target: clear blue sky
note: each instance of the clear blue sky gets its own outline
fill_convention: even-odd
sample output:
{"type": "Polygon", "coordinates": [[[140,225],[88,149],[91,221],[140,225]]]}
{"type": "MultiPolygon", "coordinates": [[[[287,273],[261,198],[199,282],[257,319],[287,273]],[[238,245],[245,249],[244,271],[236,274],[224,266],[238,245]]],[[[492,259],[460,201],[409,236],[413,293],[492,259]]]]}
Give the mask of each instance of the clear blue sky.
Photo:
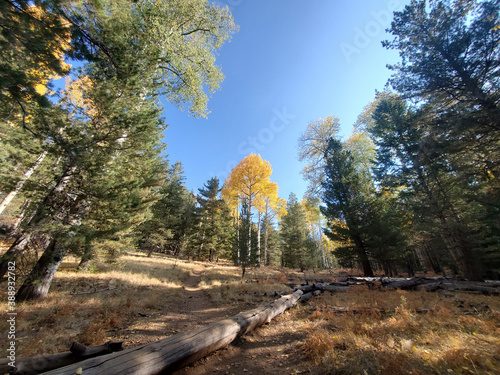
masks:
{"type": "Polygon", "coordinates": [[[331,115],[340,118],[342,138],[347,138],[357,117],[367,103],[373,99],[376,90],[382,90],[391,73],[385,65],[399,60],[397,52],[384,49],[380,42],[390,37],[384,30],[389,27],[393,11],[402,9],[409,0],[219,0],[217,4],[228,5],[240,29],[220,51],[217,61],[226,77],[220,89],[211,98],[208,105],[211,112],[207,118],[194,118],[170,105],[165,105],[164,117],[169,125],[165,135],[170,162],[181,161],[184,168],[187,188],[196,192],[211,177],[218,176],[222,183],[234,166],[250,152],[258,153],[273,166],[271,180],[278,183],[280,196],[286,199],[292,191],[301,199],[307,185],[299,173],[303,166],[298,160],[297,141],[308,122],[331,115]]]}

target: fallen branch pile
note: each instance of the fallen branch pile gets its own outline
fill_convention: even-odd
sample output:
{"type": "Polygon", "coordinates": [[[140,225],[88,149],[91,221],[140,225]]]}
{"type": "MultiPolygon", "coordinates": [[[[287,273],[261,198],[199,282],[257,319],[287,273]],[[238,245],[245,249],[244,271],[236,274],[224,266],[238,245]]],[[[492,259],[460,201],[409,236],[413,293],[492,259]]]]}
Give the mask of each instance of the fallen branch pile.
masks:
{"type": "MultiPolygon", "coordinates": [[[[347,291],[355,286],[365,285],[372,289],[394,289],[435,291],[441,290],[455,291],[491,295],[500,295],[500,283],[492,282],[480,282],[460,281],[439,277],[392,278],[384,277],[347,277],[345,278],[338,278],[334,281],[324,285],[325,279],[318,280],[314,279],[304,279],[306,284],[294,288],[288,291],[275,293],[278,295],[283,295],[290,294],[297,290],[302,290],[304,294],[301,299],[308,299],[307,294],[311,292],[320,291],[330,291],[334,292],[343,291],[347,291]]],[[[289,282],[284,285],[294,285],[289,282]]]]}

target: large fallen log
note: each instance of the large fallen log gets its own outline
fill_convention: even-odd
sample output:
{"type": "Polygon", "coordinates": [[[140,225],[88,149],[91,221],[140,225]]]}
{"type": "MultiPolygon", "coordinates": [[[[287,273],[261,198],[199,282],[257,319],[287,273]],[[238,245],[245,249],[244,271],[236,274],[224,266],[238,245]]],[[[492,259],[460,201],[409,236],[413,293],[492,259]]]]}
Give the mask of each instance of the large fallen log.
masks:
{"type": "Polygon", "coordinates": [[[36,374],[42,371],[47,371],[83,361],[87,359],[123,350],[122,346],[123,342],[114,342],[110,341],[104,345],[93,347],[88,347],[80,343],[74,342],[71,346],[69,352],[46,355],[24,358],[20,358],[15,361],[16,367],[14,368],[8,364],[8,360],[0,360],[0,374],[10,374],[19,375],[36,374]]]}
{"type": "Polygon", "coordinates": [[[125,375],[129,374],[140,375],[149,375],[165,373],[184,366],[230,344],[235,339],[263,324],[270,322],[272,319],[297,303],[303,293],[300,289],[292,294],[252,310],[241,313],[231,318],[216,322],[192,331],[178,334],[159,341],[134,348],[92,359],[51,371],[47,372],[46,375],[65,375],[79,373],[86,375],[125,375]]]}
{"type": "Polygon", "coordinates": [[[466,282],[450,280],[437,281],[439,282],[424,283],[417,286],[417,290],[423,290],[431,292],[442,290],[454,292],[479,293],[489,295],[500,295],[500,289],[495,287],[489,286],[492,285],[487,283],[471,282],[466,282]]]}

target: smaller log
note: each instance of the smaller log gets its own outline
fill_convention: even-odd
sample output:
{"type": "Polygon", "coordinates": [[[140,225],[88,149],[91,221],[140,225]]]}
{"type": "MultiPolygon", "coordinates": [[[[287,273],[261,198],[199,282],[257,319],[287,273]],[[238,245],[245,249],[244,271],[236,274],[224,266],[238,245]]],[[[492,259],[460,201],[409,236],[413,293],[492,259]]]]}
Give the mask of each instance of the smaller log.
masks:
{"type": "Polygon", "coordinates": [[[307,293],[314,290],[315,289],[315,285],[313,284],[309,284],[311,285],[307,285],[294,288],[293,291],[301,290],[303,293],[307,293]]]}
{"type": "Polygon", "coordinates": [[[406,279],[394,281],[392,281],[384,285],[385,288],[400,289],[407,289],[415,287],[424,283],[426,281],[422,278],[413,278],[411,279],[406,279]]]}
{"type": "Polygon", "coordinates": [[[429,292],[433,292],[438,290],[439,288],[440,290],[440,284],[441,286],[442,282],[433,282],[435,283],[430,283],[418,285],[416,288],[418,290],[424,290],[429,292]]]}
{"type": "Polygon", "coordinates": [[[345,292],[349,290],[349,287],[347,286],[334,285],[322,284],[314,284],[315,288],[318,290],[324,291],[339,292],[345,292]]]}
{"type": "Polygon", "coordinates": [[[32,375],[60,368],[69,365],[83,361],[87,359],[123,350],[123,341],[119,342],[110,341],[103,345],[94,347],[88,347],[75,341],[70,347],[70,351],[61,353],[16,359],[16,367],[14,368],[3,361],[0,364],[0,374],[25,375],[32,375]]]}
{"type": "MultiPolygon", "coordinates": [[[[393,313],[397,310],[391,309],[371,307],[366,307],[354,308],[339,306],[327,306],[326,309],[331,310],[337,313],[351,313],[355,314],[364,313],[376,312],[383,313],[393,313]]],[[[415,312],[421,314],[432,312],[432,309],[416,309],[415,312]]],[[[323,310],[323,308],[320,309],[323,310]]]]}
{"type": "Polygon", "coordinates": [[[307,284],[312,283],[316,284],[317,283],[329,283],[333,280],[330,278],[324,279],[326,278],[321,279],[309,278],[305,278],[302,280],[306,281],[307,284]]]}
{"type": "Polygon", "coordinates": [[[316,296],[322,293],[323,292],[319,290],[315,290],[308,293],[304,294],[300,297],[300,301],[302,302],[306,302],[314,296],[316,296]]]}

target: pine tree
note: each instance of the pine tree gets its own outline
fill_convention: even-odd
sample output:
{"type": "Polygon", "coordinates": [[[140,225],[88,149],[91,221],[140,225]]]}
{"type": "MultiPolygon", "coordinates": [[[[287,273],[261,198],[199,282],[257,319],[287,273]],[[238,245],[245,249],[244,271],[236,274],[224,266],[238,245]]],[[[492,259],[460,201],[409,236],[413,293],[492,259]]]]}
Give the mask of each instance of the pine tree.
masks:
{"type": "Polygon", "coordinates": [[[298,267],[302,271],[311,266],[315,261],[311,262],[311,255],[317,251],[317,249],[309,233],[306,220],[306,213],[302,205],[297,200],[295,194],[291,193],[288,200],[287,207],[287,212],[283,217],[280,224],[280,234],[282,250],[282,266],[292,268],[298,267]]]}
{"type": "Polygon", "coordinates": [[[341,142],[332,138],[329,142],[325,157],[326,161],[323,200],[326,206],[321,210],[329,222],[326,233],[331,239],[345,241],[347,236],[352,241],[358,261],[361,265],[365,276],[373,276],[373,271],[370,263],[365,236],[366,219],[370,209],[361,179],[356,171],[354,159],[351,152],[344,149],[341,142]]]}
{"type": "Polygon", "coordinates": [[[232,244],[232,237],[233,227],[229,209],[225,201],[219,197],[220,187],[218,178],[211,178],[199,191],[199,196],[197,197],[198,205],[198,217],[199,225],[197,228],[194,243],[191,245],[197,248],[196,256],[200,259],[207,259],[211,262],[217,260],[220,255],[228,258],[232,244]]]}
{"type": "Polygon", "coordinates": [[[381,101],[375,112],[374,117],[376,124],[371,130],[377,145],[377,166],[376,173],[383,186],[403,189],[403,193],[412,201],[411,211],[422,217],[421,222],[432,220],[452,258],[454,264],[464,276],[470,279],[477,279],[481,275],[478,262],[470,242],[470,229],[458,214],[461,199],[456,195],[456,187],[455,178],[448,163],[446,153],[440,152],[438,143],[433,132],[429,131],[426,125],[426,111],[413,112],[402,99],[395,98],[381,101]]]}

